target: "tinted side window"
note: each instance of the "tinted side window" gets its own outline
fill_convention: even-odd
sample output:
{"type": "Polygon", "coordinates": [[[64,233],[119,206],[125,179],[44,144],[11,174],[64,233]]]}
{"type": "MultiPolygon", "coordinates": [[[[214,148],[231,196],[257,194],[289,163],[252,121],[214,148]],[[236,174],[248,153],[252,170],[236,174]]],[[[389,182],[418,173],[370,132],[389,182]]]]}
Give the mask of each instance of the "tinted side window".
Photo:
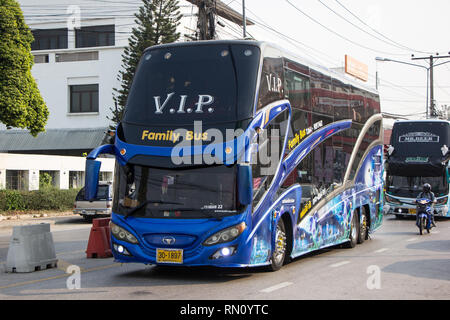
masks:
{"type": "MultiPolygon", "coordinates": [[[[361,161],[363,160],[362,158],[367,150],[370,144],[374,141],[378,139],[380,134],[381,128],[381,121],[376,121],[369,129],[365,134],[356,154],[356,156],[353,162],[349,177],[349,180],[352,180],[354,178],[361,161]]],[[[362,125],[357,125],[358,127],[362,127],[362,125]]],[[[362,128],[358,130],[360,132],[362,128]]]]}
{"type": "Polygon", "coordinates": [[[264,53],[263,65],[262,68],[259,91],[258,104],[257,108],[260,109],[272,102],[279,100],[284,99],[285,93],[284,85],[283,62],[281,55],[278,51],[271,48],[267,48],[264,53]]]}
{"type": "Polygon", "coordinates": [[[309,78],[294,71],[285,68],[285,83],[286,91],[287,95],[292,107],[295,108],[306,110],[310,109],[310,83],[309,78]]]}
{"type": "Polygon", "coordinates": [[[288,127],[288,111],[286,110],[277,116],[258,137],[258,150],[253,149],[252,159],[253,191],[254,197],[253,202],[254,206],[256,205],[270,186],[282,157],[283,148],[285,140],[284,138],[288,127]]]}

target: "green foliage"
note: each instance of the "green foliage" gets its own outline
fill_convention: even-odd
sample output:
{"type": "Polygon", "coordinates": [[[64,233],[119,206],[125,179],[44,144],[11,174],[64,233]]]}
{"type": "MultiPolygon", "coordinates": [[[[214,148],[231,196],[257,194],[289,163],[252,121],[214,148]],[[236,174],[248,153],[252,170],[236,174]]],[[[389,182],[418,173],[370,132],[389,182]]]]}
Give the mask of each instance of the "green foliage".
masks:
{"type": "Polygon", "coordinates": [[[33,40],[33,36],[29,28],[25,23],[21,9],[17,1],[13,0],[0,0],[0,121],[7,126],[22,128],[27,128],[33,136],[43,131],[48,117],[48,110],[41,96],[31,72],[33,61],[33,57],[31,53],[31,44],[33,40]]]}
{"type": "Polygon", "coordinates": [[[23,208],[24,206],[24,202],[22,196],[20,192],[15,190],[0,190],[0,211],[10,211],[19,210],[23,208]]]}
{"type": "Polygon", "coordinates": [[[182,16],[179,10],[178,0],[142,0],[143,4],[139,9],[139,12],[135,14],[136,18],[134,22],[138,25],[132,29],[132,34],[129,40],[129,44],[122,56],[122,68],[117,78],[121,83],[121,89],[114,89],[115,93],[113,95],[115,106],[110,109],[112,113],[112,117],[107,119],[112,121],[111,129],[114,129],[121,120],[128,95],[136,69],[144,50],[150,46],[174,42],[179,39],[180,33],[176,32],[177,27],[182,16]]]}
{"type": "Polygon", "coordinates": [[[48,188],[52,186],[52,179],[51,175],[45,172],[41,172],[39,176],[39,188],[42,189],[48,188]]]}
{"type": "Polygon", "coordinates": [[[29,191],[5,190],[0,190],[0,212],[5,211],[14,211],[18,210],[23,211],[31,211],[50,210],[63,211],[72,209],[77,194],[80,189],[74,189],[62,190],[52,187],[48,187],[41,190],[29,191]]]}

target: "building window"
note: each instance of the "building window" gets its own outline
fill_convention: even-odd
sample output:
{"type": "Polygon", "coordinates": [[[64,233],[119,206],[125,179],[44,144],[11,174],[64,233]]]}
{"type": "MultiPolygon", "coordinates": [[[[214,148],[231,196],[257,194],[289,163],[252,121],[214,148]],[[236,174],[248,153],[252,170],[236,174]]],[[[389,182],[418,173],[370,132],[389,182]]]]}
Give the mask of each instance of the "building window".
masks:
{"type": "Polygon", "coordinates": [[[84,172],[82,171],[69,171],[69,188],[80,188],[84,186],[84,172]]]}
{"type": "Polygon", "coordinates": [[[70,113],[99,112],[99,84],[89,84],[87,85],[70,85],[70,113]]]}
{"type": "Polygon", "coordinates": [[[27,176],[27,172],[22,170],[6,170],[6,189],[17,190],[26,190],[28,189],[27,176]]]}
{"type": "Polygon", "coordinates": [[[65,53],[59,53],[55,55],[55,62],[70,62],[83,61],[87,61],[98,60],[99,56],[98,51],[94,51],[90,52],[85,52],[65,53]]]}
{"type": "Polygon", "coordinates": [[[31,46],[31,50],[37,50],[60,49],[64,49],[68,48],[68,31],[65,27],[64,29],[46,29],[32,30],[33,36],[34,36],[34,40],[31,46]]]}
{"type": "Polygon", "coordinates": [[[34,63],[49,63],[49,55],[47,54],[43,54],[39,55],[34,55],[34,63]]]}
{"type": "Polygon", "coordinates": [[[59,187],[60,173],[59,171],[49,170],[41,170],[39,173],[39,188],[41,189],[51,187],[59,187]]]}
{"type": "Polygon", "coordinates": [[[99,175],[99,181],[105,182],[109,182],[113,181],[113,172],[100,172],[99,175]]]}
{"type": "Polygon", "coordinates": [[[104,25],[102,26],[96,26],[84,27],[76,30],[76,47],[79,48],[91,47],[106,46],[115,46],[115,25],[104,25]]]}

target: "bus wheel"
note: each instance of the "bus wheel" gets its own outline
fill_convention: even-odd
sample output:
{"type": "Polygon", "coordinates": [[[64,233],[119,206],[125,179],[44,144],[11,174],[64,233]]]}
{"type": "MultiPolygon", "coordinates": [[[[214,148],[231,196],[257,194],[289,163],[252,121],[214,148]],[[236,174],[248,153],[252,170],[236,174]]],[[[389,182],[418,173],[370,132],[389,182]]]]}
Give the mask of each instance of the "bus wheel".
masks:
{"type": "Polygon", "coordinates": [[[348,248],[353,248],[356,246],[359,232],[359,221],[357,212],[356,209],[353,213],[353,216],[351,221],[351,225],[349,241],[346,246],[348,248]]]}
{"type": "Polygon", "coordinates": [[[272,254],[271,261],[271,265],[269,266],[271,271],[276,271],[280,269],[284,263],[287,246],[285,225],[284,224],[283,219],[279,219],[276,229],[275,242],[275,247],[272,254]]]}
{"type": "Polygon", "coordinates": [[[359,230],[357,242],[358,244],[362,244],[368,237],[368,221],[366,211],[366,210],[363,206],[359,226],[359,230]]]}

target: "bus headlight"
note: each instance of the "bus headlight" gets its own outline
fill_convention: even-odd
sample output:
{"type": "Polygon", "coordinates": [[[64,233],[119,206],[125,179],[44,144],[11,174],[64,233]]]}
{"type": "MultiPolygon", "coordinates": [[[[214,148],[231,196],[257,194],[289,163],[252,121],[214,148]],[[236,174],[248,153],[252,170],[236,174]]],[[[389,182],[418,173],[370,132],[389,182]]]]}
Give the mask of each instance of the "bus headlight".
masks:
{"type": "Polygon", "coordinates": [[[138,241],[134,235],[129,232],[125,229],[121,227],[120,227],[115,224],[111,222],[110,225],[111,232],[117,239],[134,244],[136,244],[139,242],[138,241]]]}
{"type": "Polygon", "coordinates": [[[437,200],[436,204],[441,205],[446,204],[448,199],[448,197],[445,197],[441,198],[437,199],[437,200]]]}
{"type": "Polygon", "coordinates": [[[205,241],[204,241],[203,245],[208,246],[216,245],[216,244],[228,242],[232,241],[238,237],[246,228],[246,226],[245,222],[243,222],[239,224],[222,230],[216,233],[211,236],[205,241]]]}

